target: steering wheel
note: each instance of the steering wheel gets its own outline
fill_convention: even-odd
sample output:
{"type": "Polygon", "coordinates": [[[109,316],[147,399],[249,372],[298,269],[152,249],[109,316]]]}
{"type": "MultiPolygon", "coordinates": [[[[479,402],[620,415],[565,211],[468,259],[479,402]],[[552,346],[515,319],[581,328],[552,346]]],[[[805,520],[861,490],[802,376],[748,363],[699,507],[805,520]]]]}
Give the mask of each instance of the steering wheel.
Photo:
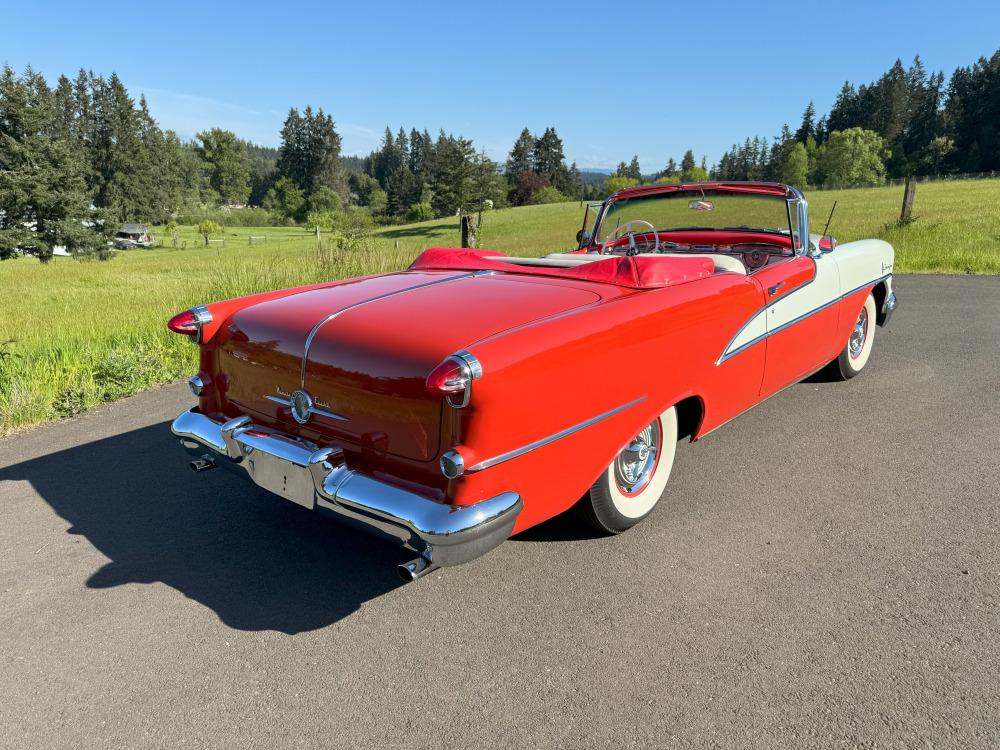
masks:
{"type": "Polygon", "coordinates": [[[655,240],[654,251],[658,253],[660,249],[660,242],[659,237],[654,225],[647,221],[639,219],[635,219],[626,222],[615,229],[607,240],[603,244],[601,250],[601,254],[605,254],[609,244],[620,238],[625,234],[634,235],[634,232],[630,231],[630,227],[635,224],[639,224],[647,226],[653,234],[655,240]]]}

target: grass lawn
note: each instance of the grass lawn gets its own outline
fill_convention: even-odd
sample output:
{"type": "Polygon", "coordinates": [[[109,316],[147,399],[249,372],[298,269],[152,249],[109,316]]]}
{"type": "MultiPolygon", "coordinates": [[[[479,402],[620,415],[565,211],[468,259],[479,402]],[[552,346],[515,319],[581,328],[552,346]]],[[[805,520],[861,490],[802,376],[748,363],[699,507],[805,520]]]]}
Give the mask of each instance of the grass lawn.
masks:
{"type": "MultiPolygon", "coordinates": [[[[46,266],[31,258],[1,262],[0,268],[0,435],[43,421],[74,414],[96,405],[183,377],[196,369],[195,349],[184,338],[167,332],[164,323],[170,315],[198,303],[317,281],[404,268],[423,248],[459,244],[456,218],[379,229],[366,251],[334,252],[300,228],[227,228],[224,246],[206,247],[191,227],[181,229],[180,247],[120,252],[111,262],[80,262],[59,257],[46,266]],[[250,245],[249,235],[268,235],[266,243],[250,245]]],[[[867,237],[880,237],[895,245],[898,272],[1000,273],[1000,180],[927,183],[918,185],[913,222],[903,228],[894,225],[902,198],[902,187],[809,192],[813,230],[821,231],[834,200],[839,201],[830,232],[842,242],[867,237]]],[[[583,206],[574,202],[488,212],[480,232],[480,245],[514,254],[535,255],[572,248],[582,218],[583,206]]]]}

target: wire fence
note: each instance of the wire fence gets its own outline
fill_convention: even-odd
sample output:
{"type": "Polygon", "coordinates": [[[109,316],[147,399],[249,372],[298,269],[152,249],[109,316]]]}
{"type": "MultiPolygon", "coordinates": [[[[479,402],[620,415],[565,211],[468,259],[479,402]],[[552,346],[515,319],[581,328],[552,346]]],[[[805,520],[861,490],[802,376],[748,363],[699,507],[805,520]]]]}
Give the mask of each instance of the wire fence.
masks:
{"type": "MultiPolygon", "coordinates": [[[[943,182],[996,179],[1000,176],[1000,172],[994,171],[989,172],[923,175],[916,175],[910,178],[916,183],[933,182],[943,182]]],[[[879,182],[862,184],[840,185],[823,185],[809,186],[808,190],[812,192],[817,191],[890,187],[905,185],[907,177],[889,179],[879,182]]]]}
{"type": "Polygon", "coordinates": [[[306,231],[293,233],[250,235],[235,234],[222,237],[205,239],[199,236],[194,237],[180,234],[176,236],[166,235],[157,235],[153,247],[172,249],[193,249],[205,247],[217,247],[266,246],[279,246],[293,242],[298,243],[308,239],[317,240],[317,235],[315,231],[306,231]]]}

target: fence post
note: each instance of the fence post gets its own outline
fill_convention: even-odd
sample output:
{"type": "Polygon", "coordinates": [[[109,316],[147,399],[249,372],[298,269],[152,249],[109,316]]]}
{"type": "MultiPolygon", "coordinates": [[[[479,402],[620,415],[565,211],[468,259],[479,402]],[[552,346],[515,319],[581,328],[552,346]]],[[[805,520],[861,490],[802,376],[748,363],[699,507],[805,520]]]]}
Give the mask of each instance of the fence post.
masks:
{"type": "Polygon", "coordinates": [[[461,215],[461,248],[475,248],[476,244],[476,234],[477,224],[475,215],[461,215]]]}
{"type": "Polygon", "coordinates": [[[899,222],[902,224],[908,223],[911,219],[912,210],[915,196],[916,186],[916,181],[912,176],[908,176],[905,182],[903,200],[899,222]]]}

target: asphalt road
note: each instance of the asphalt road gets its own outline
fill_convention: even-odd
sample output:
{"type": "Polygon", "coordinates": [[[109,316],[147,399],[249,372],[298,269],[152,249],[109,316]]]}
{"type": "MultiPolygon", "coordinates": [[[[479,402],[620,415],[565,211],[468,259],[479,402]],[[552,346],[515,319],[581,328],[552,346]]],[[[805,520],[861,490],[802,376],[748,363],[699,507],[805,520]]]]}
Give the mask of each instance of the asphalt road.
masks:
{"type": "Polygon", "coordinates": [[[696,444],[681,445],[671,480],[672,494],[645,523],[618,538],[595,538],[563,518],[509,541],[484,559],[402,586],[392,568],[408,557],[217,471],[194,476],[167,428],[191,399],[184,385],[165,388],[0,442],[0,743],[13,746],[634,747],[696,746],[755,747],[997,747],[1000,737],[1000,278],[904,277],[896,280],[901,305],[888,329],[879,329],[869,368],[849,384],[813,380],[797,384],[696,444]]]}

